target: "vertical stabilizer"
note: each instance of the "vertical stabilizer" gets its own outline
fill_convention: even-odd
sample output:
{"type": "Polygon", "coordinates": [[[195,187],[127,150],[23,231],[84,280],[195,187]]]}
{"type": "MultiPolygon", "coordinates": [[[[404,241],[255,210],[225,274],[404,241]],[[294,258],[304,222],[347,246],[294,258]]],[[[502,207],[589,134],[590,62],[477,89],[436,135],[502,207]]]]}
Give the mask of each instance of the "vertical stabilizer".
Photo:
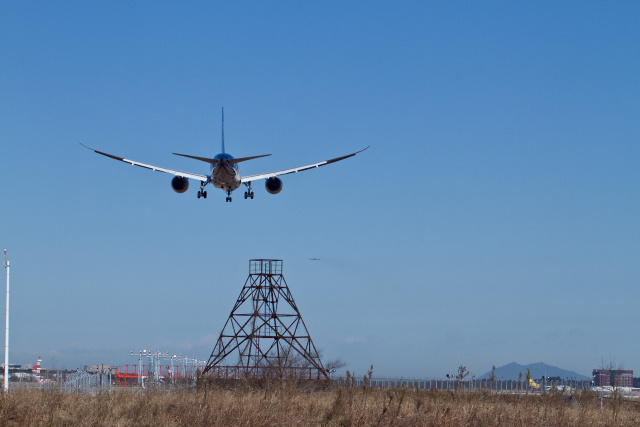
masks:
{"type": "Polygon", "coordinates": [[[222,126],[221,145],[221,153],[225,154],[225,148],[224,129],[224,107],[222,107],[222,126]]]}

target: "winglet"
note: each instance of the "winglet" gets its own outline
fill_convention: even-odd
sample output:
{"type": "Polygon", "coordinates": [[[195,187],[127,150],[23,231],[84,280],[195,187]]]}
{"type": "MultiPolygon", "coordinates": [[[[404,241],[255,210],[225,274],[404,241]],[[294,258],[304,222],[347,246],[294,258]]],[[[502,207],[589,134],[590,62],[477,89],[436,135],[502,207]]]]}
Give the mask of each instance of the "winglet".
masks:
{"type": "Polygon", "coordinates": [[[87,146],[85,144],[81,143],[79,144],[82,145],[82,146],[96,153],[121,161],[125,161],[124,158],[106,153],[87,146]]]}
{"type": "Polygon", "coordinates": [[[335,162],[351,157],[368,149],[369,147],[368,145],[367,147],[361,150],[354,153],[336,158],[332,159],[326,161],[326,164],[334,163],[335,162]]]}

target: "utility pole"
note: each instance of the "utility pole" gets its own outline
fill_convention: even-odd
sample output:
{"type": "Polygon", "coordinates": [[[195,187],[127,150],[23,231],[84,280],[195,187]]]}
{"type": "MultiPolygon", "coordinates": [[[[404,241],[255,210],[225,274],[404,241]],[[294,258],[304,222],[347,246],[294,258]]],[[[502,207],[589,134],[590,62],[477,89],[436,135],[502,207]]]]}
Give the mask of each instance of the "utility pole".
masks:
{"type": "Polygon", "coordinates": [[[5,350],[4,373],[4,389],[5,393],[8,392],[9,368],[9,307],[10,273],[10,262],[6,258],[6,249],[4,249],[4,266],[6,269],[6,300],[5,339],[5,350]]]}

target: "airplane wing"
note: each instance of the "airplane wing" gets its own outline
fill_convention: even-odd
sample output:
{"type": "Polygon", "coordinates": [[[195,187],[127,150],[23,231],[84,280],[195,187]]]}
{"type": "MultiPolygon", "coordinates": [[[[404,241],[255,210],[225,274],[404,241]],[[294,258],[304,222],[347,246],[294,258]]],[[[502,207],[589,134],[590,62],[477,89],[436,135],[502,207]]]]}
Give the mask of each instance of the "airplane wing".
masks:
{"type": "Polygon", "coordinates": [[[132,165],[141,167],[149,169],[154,171],[158,171],[178,176],[200,181],[207,182],[209,179],[209,177],[205,175],[196,174],[185,172],[178,171],[155,166],[142,163],[106,153],[92,148],[85,145],[81,143],[82,146],[97,153],[113,159],[128,163],[132,165]]]}
{"type": "Polygon", "coordinates": [[[366,148],[356,152],[343,156],[308,165],[298,167],[290,169],[267,173],[255,175],[241,177],[241,182],[243,183],[261,179],[265,179],[276,176],[294,173],[320,167],[328,164],[337,162],[353,156],[369,148],[370,147],[366,147],[366,148]]]}

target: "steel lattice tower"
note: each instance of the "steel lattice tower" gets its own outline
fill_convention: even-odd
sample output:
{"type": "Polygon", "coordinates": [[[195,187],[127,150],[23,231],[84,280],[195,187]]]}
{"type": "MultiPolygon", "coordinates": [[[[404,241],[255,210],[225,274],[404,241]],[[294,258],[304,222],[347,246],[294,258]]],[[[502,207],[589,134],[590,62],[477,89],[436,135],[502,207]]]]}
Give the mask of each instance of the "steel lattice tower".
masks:
{"type": "Polygon", "coordinates": [[[202,372],[221,378],[283,378],[287,377],[323,379],[328,377],[327,372],[323,366],[318,353],[285,280],[282,274],[282,260],[258,259],[250,261],[250,273],[212,352],[207,364],[202,372]],[[231,363],[221,364],[226,360],[233,361],[231,363]]]}

